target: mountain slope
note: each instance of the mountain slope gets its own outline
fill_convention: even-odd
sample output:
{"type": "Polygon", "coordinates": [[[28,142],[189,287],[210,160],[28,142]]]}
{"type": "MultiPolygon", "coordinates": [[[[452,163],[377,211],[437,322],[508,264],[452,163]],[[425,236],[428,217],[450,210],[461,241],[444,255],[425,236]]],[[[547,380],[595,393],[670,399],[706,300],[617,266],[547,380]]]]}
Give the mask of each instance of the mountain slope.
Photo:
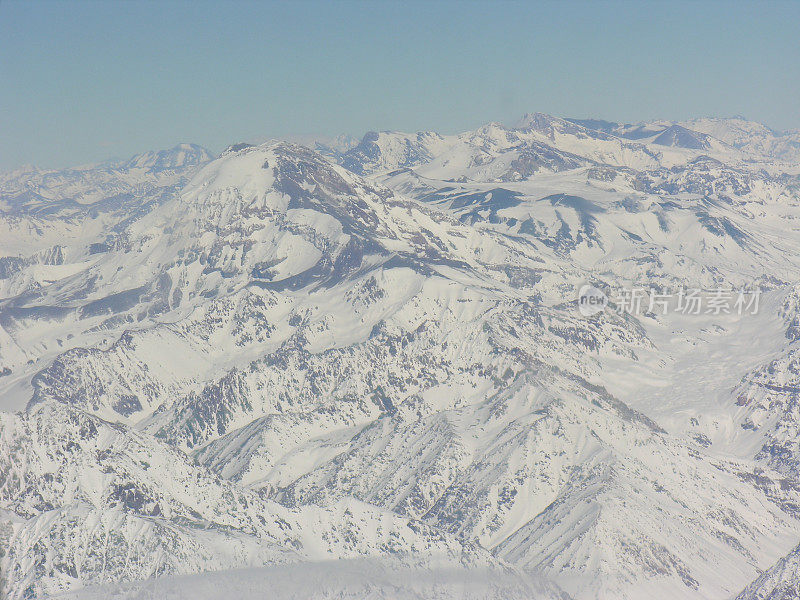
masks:
{"type": "Polygon", "coordinates": [[[736,600],[795,600],[800,597],[800,546],[780,560],[772,567],[766,571],[737,596],[736,600]]]}

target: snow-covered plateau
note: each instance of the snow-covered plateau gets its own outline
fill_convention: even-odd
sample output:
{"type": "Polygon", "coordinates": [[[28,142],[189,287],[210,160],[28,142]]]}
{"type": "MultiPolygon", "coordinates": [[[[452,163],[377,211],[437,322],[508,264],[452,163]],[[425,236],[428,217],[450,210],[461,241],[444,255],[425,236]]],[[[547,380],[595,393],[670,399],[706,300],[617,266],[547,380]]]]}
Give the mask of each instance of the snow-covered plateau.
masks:
{"type": "Polygon", "coordinates": [[[800,132],[779,132],[741,118],[623,124],[531,114],[510,126],[493,123],[461,134],[370,132],[361,139],[299,139],[232,145],[217,158],[195,144],[62,171],[25,168],[0,176],[0,598],[192,598],[358,598],[712,599],[787,600],[800,598],[800,132]],[[622,310],[616,302],[588,317],[578,307],[578,290],[587,282],[602,290],[758,290],[753,310],[622,310]]]}

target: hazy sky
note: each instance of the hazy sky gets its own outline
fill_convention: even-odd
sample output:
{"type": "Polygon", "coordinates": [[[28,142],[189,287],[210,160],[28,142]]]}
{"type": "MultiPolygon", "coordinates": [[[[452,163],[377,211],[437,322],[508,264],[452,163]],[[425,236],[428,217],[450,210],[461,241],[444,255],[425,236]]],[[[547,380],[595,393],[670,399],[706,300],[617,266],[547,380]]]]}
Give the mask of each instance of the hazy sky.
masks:
{"type": "Polygon", "coordinates": [[[750,4],[737,2],[644,3],[334,2],[257,3],[211,2],[57,2],[0,0],[0,170],[31,163],[45,167],[68,166],[193,141],[217,151],[234,141],[290,134],[361,134],[371,129],[460,131],[491,121],[511,121],[528,111],[626,121],[660,118],[742,114],[776,128],[800,128],[800,2],[750,4]]]}

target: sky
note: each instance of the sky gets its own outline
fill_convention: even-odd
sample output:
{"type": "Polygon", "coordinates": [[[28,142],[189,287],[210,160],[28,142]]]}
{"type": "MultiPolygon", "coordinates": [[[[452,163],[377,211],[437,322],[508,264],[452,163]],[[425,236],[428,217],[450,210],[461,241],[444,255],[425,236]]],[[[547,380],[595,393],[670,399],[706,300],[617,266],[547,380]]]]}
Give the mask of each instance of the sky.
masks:
{"type": "Polygon", "coordinates": [[[31,163],[44,168],[67,167],[193,141],[216,152],[234,142],[295,134],[360,135],[369,130],[434,130],[453,134],[491,121],[512,122],[527,112],[544,112],[560,116],[601,118],[624,122],[741,114],[779,129],[800,128],[800,2],[445,2],[324,2],[86,1],[60,2],[0,0],[0,171],[31,163]]]}

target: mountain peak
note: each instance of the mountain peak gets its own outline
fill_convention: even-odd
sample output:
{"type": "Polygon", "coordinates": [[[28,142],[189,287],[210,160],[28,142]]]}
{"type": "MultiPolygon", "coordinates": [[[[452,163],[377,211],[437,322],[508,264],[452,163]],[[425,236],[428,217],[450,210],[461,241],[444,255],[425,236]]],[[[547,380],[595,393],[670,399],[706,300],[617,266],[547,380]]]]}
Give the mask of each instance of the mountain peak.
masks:
{"type": "Polygon", "coordinates": [[[548,114],[539,112],[532,113],[526,113],[511,126],[515,129],[526,130],[532,129],[539,130],[551,129],[553,124],[563,120],[548,114]]]}
{"type": "Polygon", "coordinates": [[[674,124],[668,127],[653,140],[653,143],[658,145],[691,149],[708,149],[710,146],[707,135],[690,130],[677,124],[674,124]]]}
{"type": "Polygon", "coordinates": [[[153,172],[158,172],[180,168],[200,165],[212,159],[213,155],[207,150],[199,145],[188,143],[180,143],[168,149],[157,151],[150,151],[135,155],[123,164],[121,168],[126,169],[141,169],[153,172]]]}

